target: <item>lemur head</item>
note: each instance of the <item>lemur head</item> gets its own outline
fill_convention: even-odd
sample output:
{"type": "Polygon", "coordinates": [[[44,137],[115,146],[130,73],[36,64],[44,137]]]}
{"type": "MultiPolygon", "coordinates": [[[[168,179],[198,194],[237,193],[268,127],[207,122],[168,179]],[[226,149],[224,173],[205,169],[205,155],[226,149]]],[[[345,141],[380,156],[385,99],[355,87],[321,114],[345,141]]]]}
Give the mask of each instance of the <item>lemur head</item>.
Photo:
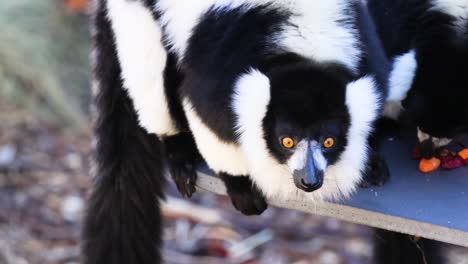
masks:
{"type": "Polygon", "coordinates": [[[267,144],[270,152],[279,162],[286,165],[293,177],[295,185],[306,192],[314,191],[322,187],[327,167],[336,163],[347,143],[347,133],[349,128],[350,118],[345,102],[346,85],[351,76],[338,66],[332,65],[319,67],[310,65],[295,65],[275,70],[269,74],[271,89],[271,99],[266,116],[263,122],[267,144]]]}
{"type": "Polygon", "coordinates": [[[313,199],[333,199],[346,196],[353,192],[362,178],[362,173],[367,165],[368,155],[368,138],[380,110],[380,100],[371,77],[363,77],[354,82],[352,74],[341,65],[304,63],[284,66],[264,73],[253,69],[241,77],[237,85],[234,101],[240,144],[249,164],[251,177],[267,196],[289,195],[302,190],[313,199]]]}

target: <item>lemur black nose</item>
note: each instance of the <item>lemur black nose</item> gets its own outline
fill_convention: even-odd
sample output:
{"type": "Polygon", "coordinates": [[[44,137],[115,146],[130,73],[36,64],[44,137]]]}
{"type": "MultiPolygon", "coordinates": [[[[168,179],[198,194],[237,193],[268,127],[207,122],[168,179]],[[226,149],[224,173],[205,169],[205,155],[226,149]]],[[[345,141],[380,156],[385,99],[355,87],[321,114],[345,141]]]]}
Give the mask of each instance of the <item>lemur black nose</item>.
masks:
{"type": "Polygon", "coordinates": [[[315,182],[311,183],[308,182],[303,179],[301,179],[300,182],[301,183],[299,187],[306,192],[312,192],[322,187],[323,181],[320,180],[315,182]]]}
{"type": "Polygon", "coordinates": [[[323,182],[324,178],[324,170],[316,167],[314,158],[312,156],[310,151],[308,154],[308,160],[306,166],[298,170],[294,170],[293,174],[294,182],[296,187],[306,192],[312,192],[322,187],[323,182]]]}

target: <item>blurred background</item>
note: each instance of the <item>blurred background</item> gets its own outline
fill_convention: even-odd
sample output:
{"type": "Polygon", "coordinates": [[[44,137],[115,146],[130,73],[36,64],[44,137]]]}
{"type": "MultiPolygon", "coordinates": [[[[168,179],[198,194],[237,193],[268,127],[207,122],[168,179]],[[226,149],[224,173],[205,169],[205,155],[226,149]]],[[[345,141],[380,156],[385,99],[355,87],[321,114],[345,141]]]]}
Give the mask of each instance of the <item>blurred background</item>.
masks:
{"type": "MultiPolygon", "coordinates": [[[[86,193],[90,186],[89,167],[91,132],[89,117],[90,91],[88,20],[86,13],[87,0],[0,0],[0,264],[38,264],[79,263],[79,232],[86,193]]],[[[184,200],[177,193],[172,183],[167,187],[169,196],[164,208],[165,222],[165,246],[164,253],[167,263],[283,263],[364,264],[371,263],[373,233],[372,229],[327,218],[313,216],[290,210],[270,208],[260,217],[244,217],[234,210],[228,199],[210,194],[197,193],[191,201],[184,200]]],[[[462,263],[465,249],[450,247],[450,256],[454,263],[462,263]]]]}

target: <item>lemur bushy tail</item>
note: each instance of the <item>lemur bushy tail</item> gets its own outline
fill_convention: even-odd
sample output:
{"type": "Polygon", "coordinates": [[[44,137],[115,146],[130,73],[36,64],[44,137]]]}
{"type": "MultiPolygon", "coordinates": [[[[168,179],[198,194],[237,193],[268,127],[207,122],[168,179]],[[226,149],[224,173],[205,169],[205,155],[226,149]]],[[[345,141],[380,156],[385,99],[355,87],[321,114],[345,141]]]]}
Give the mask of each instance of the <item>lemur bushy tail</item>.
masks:
{"type": "Polygon", "coordinates": [[[162,225],[162,220],[160,208],[160,201],[163,197],[164,176],[163,149],[161,141],[154,134],[149,134],[139,126],[137,116],[132,102],[122,84],[121,71],[114,42],[114,36],[106,14],[105,4],[101,1],[95,13],[94,23],[98,29],[94,36],[95,54],[95,103],[97,114],[95,121],[95,133],[96,137],[95,156],[94,185],[88,201],[82,236],[82,263],[87,264],[119,263],[126,264],[134,263],[143,264],[161,263],[162,225]]]}

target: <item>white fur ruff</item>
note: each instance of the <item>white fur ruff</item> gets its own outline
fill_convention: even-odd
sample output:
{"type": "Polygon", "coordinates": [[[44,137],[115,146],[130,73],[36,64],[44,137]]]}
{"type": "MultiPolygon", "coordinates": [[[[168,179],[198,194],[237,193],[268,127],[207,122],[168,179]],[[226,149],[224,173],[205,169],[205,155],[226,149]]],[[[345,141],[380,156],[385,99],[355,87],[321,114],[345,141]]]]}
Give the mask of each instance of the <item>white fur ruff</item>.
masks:
{"type": "Polygon", "coordinates": [[[161,41],[162,33],[160,27],[152,15],[151,11],[147,8],[139,1],[115,0],[107,0],[108,17],[114,32],[117,52],[121,67],[124,86],[133,102],[137,114],[140,125],[150,133],[161,135],[171,135],[177,132],[174,122],[170,115],[167,101],[164,90],[163,73],[165,68],[167,55],[161,41]]]}
{"type": "Polygon", "coordinates": [[[210,168],[218,173],[223,172],[231,174],[233,176],[240,176],[249,174],[246,160],[238,145],[231,143],[225,142],[218,138],[215,133],[212,132],[210,128],[206,126],[196,112],[188,99],[184,99],[183,103],[183,107],[187,117],[189,125],[194,137],[198,149],[210,168]]]}

